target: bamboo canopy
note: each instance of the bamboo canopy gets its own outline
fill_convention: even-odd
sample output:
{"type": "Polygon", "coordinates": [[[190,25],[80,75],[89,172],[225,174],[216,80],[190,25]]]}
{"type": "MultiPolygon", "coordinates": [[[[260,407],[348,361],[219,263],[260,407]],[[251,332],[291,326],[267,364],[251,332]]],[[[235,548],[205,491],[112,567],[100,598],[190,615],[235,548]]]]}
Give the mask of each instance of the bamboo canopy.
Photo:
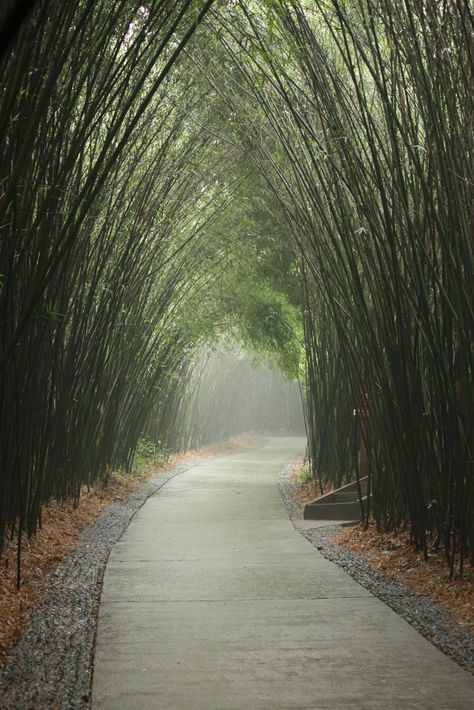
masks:
{"type": "Polygon", "coordinates": [[[174,449],[206,439],[191,410],[202,349],[224,338],[272,358],[290,379],[301,381],[312,473],[323,484],[337,485],[367,473],[376,524],[392,529],[409,525],[414,544],[428,556],[430,546],[443,546],[452,573],[474,558],[474,387],[473,122],[474,20],[470,1],[363,0],[160,0],[154,3],[40,0],[27,4],[8,1],[0,10],[0,35],[9,39],[2,47],[0,79],[0,533],[33,535],[41,519],[41,508],[49,499],[80,498],[81,486],[106,479],[113,468],[131,469],[137,448],[146,436],[174,449]]]}

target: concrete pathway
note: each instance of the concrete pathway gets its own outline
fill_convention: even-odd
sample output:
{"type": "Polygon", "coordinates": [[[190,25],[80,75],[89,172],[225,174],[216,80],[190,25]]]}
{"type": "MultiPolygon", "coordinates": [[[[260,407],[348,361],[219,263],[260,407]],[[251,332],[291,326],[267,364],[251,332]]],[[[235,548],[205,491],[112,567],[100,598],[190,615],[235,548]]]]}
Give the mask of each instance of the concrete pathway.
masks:
{"type": "Polygon", "coordinates": [[[461,710],[474,708],[474,679],[437,650],[391,610],[317,552],[291,525],[276,485],[276,475],[280,468],[304,449],[304,440],[295,438],[270,439],[265,447],[208,460],[175,478],[146,503],[112,551],[106,573],[100,609],[92,701],[93,709],[128,710],[273,710],[288,709],[461,710]]]}

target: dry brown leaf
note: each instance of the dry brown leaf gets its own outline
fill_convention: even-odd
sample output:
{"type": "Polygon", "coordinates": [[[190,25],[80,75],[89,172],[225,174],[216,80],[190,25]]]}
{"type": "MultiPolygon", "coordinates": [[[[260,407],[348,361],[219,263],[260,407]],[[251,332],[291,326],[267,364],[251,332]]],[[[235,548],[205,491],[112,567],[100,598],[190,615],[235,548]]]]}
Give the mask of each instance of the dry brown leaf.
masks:
{"type": "Polygon", "coordinates": [[[150,466],[146,476],[112,476],[107,487],[82,488],[79,508],[74,509],[71,499],[64,502],[51,501],[42,511],[42,527],[30,541],[25,537],[22,543],[21,586],[20,592],[16,588],[16,557],[17,539],[6,539],[0,563],[0,665],[4,661],[9,649],[22,632],[29,611],[39,605],[48,590],[44,579],[73,549],[84,529],[95,522],[102,511],[113,503],[124,499],[155,475],[172,470],[184,462],[206,458],[218,453],[231,452],[255,446],[256,442],[253,437],[236,437],[225,443],[182,454],[172,455],[166,464],[161,466],[150,466]]]}
{"type": "Polygon", "coordinates": [[[441,553],[432,552],[427,562],[424,561],[422,553],[416,551],[410,543],[409,532],[405,531],[397,534],[378,532],[372,520],[366,531],[361,524],[343,529],[335,537],[335,542],[346,548],[364,555],[371,566],[381,571],[388,576],[404,583],[419,592],[427,593],[434,601],[452,613],[456,620],[474,634],[474,575],[472,569],[468,569],[469,576],[450,578],[446,563],[441,553]]]}

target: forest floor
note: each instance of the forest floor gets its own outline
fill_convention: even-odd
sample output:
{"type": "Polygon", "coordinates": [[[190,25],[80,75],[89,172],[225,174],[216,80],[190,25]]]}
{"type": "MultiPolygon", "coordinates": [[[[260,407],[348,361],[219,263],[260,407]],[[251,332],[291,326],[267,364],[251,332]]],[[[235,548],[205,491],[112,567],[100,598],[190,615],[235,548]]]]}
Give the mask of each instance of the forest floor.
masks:
{"type": "Polygon", "coordinates": [[[0,561],[0,667],[5,661],[8,651],[24,629],[29,613],[41,603],[49,589],[45,581],[50,573],[76,546],[82,532],[96,521],[102,512],[113,503],[123,500],[153,477],[169,471],[190,460],[203,459],[217,454],[254,446],[256,440],[252,437],[241,436],[215,446],[210,446],[183,454],[173,454],[163,464],[147,464],[140,473],[128,474],[117,472],[110,476],[107,486],[95,485],[88,490],[85,485],[81,491],[79,507],[74,508],[72,500],[61,502],[52,501],[42,509],[42,526],[30,541],[25,535],[21,547],[21,579],[20,590],[16,586],[17,550],[18,540],[16,535],[6,538],[0,561]]]}
{"type": "MultiPolygon", "coordinates": [[[[424,561],[422,553],[415,550],[410,543],[409,529],[397,533],[378,531],[373,520],[369,526],[366,530],[361,523],[343,528],[333,537],[332,542],[354,552],[361,554],[372,567],[384,575],[403,583],[416,591],[428,594],[435,603],[447,610],[453,615],[459,624],[466,628],[474,635],[474,570],[466,561],[462,577],[457,569],[455,575],[451,578],[442,550],[429,550],[428,562],[424,561]]],[[[305,465],[299,463],[293,474],[293,480],[296,484],[295,493],[301,502],[307,502],[316,498],[320,495],[319,487],[314,479],[302,482],[300,477],[305,465]]]]}

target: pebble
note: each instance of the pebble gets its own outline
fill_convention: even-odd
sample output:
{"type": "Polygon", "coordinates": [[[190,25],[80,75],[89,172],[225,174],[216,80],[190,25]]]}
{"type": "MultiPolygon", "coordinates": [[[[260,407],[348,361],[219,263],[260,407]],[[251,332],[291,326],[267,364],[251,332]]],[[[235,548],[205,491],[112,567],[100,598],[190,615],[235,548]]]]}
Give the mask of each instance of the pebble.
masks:
{"type": "MultiPolygon", "coordinates": [[[[320,528],[299,530],[299,532],[319,550],[324,557],[338,565],[356,581],[389,606],[406,620],[422,635],[430,641],[440,650],[465,669],[474,674],[474,636],[448,612],[435,603],[428,595],[418,592],[400,582],[388,578],[369,565],[362,555],[337,545],[333,540],[336,533],[341,529],[341,525],[330,525],[320,528]]],[[[303,504],[295,494],[295,485],[291,478],[295,461],[282,468],[278,478],[280,492],[287,508],[291,520],[295,522],[303,518],[303,504]]]]}
{"type": "Polygon", "coordinates": [[[62,710],[89,706],[92,676],[94,640],[103,575],[111,547],[121,536],[140,507],[171,478],[197,465],[201,461],[192,461],[183,464],[174,470],[157,476],[125,500],[111,505],[99,517],[95,523],[84,531],[75,550],[49,575],[48,582],[51,588],[41,605],[31,612],[22,636],[9,652],[6,664],[0,671],[0,706],[2,710],[62,710]]]}
{"type": "MultiPolygon", "coordinates": [[[[77,547],[49,577],[51,589],[41,605],[30,614],[23,634],[10,651],[6,664],[0,671],[0,707],[4,710],[64,710],[89,706],[93,667],[94,640],[102,580],[110,549],[123,533],[139,508],[170,479],[200,463],[195,461],[183,464],[175,470],[158,476],[124,501],[113,504],[103,512],[94,525],[84,531],[77,547]]],[[[369,566],[361,556],[335,545],[331,539],[340,526],[299,531],[327,558],[340,566],[357,581],[390,606],[440,649],[465,668],[474,668],[474,642],[472,636],[426,596],[417,593],[398,582],[388,579],[369,566]]],[[[290,479],[294,461],[279,473],[279,487],[291,520],[302,518],[302,504],[294,493],[294,485],[290,479]]]]}

